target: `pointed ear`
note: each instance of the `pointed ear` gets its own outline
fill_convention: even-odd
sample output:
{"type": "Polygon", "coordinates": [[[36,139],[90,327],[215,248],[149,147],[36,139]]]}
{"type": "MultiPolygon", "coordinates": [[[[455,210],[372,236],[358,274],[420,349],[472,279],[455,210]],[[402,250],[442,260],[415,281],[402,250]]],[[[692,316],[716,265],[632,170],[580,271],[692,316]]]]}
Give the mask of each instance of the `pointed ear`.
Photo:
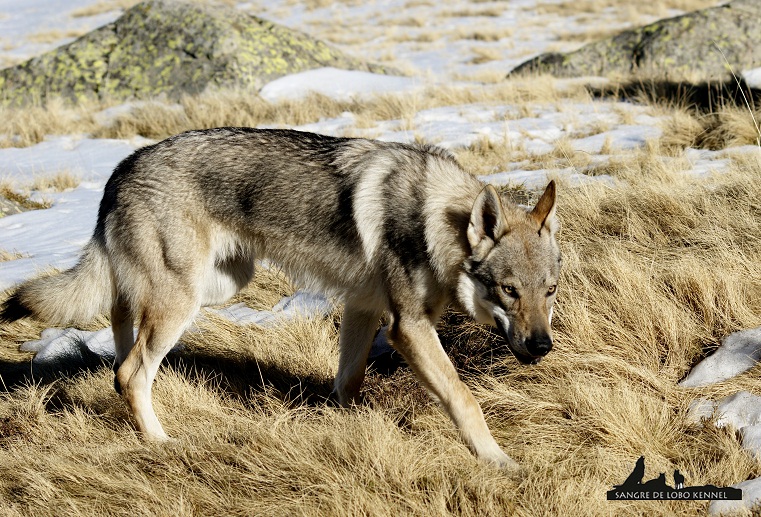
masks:
{"type": "Polygon", "coordinates": [[[487,185],[481,191],[474,202],[467,231],[467,236],[471,249],[475,252],[480,246],[479,254],[488,252],[504,233],[506,228],[501,200],[493,185],[487,185]]]}
{"type": "Polygon", "coordinates": [[[556,212],[556,185],[553,179],[548,185],[536,205],[530,213],[531,218],[537,223],[540,229],[547,228],[553,235],[558,228],[557,220],[555,216],[556,212]]]}

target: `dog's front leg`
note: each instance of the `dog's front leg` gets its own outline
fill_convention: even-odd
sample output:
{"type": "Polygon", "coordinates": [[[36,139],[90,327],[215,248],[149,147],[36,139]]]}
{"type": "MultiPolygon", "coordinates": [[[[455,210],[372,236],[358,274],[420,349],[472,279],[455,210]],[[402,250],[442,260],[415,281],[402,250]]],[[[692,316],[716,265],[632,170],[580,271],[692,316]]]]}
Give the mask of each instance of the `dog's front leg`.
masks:
{"type": "Polygon", "coordinates": [[[478,458],[495,463],[500,466],[517,472],[521,468],[515,461],[503,452],[490,433],[479,405],[469,389],[460,379],[453,365],[441,346],[435,329],[426,316],[422,315],[418,317],[395,313],[389,331],[389,337],[392,343],[409,364],[418,378],[443,407],[458,429],[464,440],[478,458]]]}

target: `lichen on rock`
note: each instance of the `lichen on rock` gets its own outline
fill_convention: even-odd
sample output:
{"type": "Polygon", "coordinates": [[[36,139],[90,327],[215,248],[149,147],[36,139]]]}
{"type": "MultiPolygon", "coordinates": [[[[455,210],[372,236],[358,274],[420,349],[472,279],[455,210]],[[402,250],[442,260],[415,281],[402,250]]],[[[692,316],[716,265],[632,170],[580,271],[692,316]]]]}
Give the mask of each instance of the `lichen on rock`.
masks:
{"type": "Polygon", "coordinates": [[[624,31],[614,37],[588,44],[573,52],[542,54],[516,67],[510,74],[531,73],[546,73],[561,77],[594,76],[623,77],[634,73],[671,80],[685,79],[707,81],[723,79],[731,66],[736,72],[761,66],[761,3],[757,0],[735,0],[726,4],[659,21],[634,29],[624,31]]]}
{"type": "Polygon", "coordinates": [[[305,34],[228,7],[212,7],[167,0],[150,0],[130,8],[117,20],[91,32],[68,44],[16,66],[0,70],[0,103],[16,105],[44,102],[54,96],[76,102],[85,98],[125,100],[163,95],[176,99],[186,93],[197,93],[210,88],[242,87],[256,90],[268,82],[284,75],[325,66],[348,69],[383,72],[384,68],[365,63],[305,34]]]}

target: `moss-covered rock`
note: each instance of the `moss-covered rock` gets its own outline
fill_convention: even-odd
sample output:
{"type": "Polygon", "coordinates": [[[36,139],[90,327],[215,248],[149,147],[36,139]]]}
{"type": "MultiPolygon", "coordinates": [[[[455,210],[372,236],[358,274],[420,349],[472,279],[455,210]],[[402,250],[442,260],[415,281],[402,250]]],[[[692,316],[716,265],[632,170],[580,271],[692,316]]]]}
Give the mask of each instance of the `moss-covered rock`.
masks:
{"type": "Polygon", "coordinates": [[[590,76],[620,77],[635,73],[672,80],[686,79],[707,81],[724,78],[728,73],[727,62],[738,73],[742,70],[761,66],[761,0],[735,0],[726,4],[659,21],[636,29],[625,31],[609,39],[588,44],[574,52],[542,54],[516,67],[510,74],[530,72],[547,73],[561,77],[590,76]]]}
{"type": "Polygon", "coordinates": [[[31,102],[43,102],[51,96],[59,96],[75,101],[87,98],[112,98],[116,99],[145,98],[163,94],[174,99],[184,93],[196,93],[211,87],[242,87],[256,90],[267,82],[284,75],[324,66],[382,72],[382,68],[364,63],[348,56],[336,49],[307,35],[244,13],[233,8],[202,6],[167,0],[152,0],[134,6],[114,22],[87,34],[73,42],[14,67],[0,70],[0,102],[6,104],[23,104],[31,102]]]}

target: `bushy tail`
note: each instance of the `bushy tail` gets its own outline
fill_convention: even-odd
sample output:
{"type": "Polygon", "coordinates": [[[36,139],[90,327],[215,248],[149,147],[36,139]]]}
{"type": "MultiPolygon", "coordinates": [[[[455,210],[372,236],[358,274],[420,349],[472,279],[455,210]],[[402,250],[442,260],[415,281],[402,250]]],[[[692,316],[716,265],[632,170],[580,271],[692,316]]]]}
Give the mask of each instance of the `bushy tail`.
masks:
{"type": "Polygon", "coordinates": [[[109,309],[112,296],[112,278],[110,273],[107,255],[101,243],[94,239],[85,246],[78,265],[61,273],[48,276],[42,276],[22,283],[0,307],[0,322],[11,322],[21,318],[31,316],[46,323],[62,325],[78,321],[88,321],[109,309]]]}

